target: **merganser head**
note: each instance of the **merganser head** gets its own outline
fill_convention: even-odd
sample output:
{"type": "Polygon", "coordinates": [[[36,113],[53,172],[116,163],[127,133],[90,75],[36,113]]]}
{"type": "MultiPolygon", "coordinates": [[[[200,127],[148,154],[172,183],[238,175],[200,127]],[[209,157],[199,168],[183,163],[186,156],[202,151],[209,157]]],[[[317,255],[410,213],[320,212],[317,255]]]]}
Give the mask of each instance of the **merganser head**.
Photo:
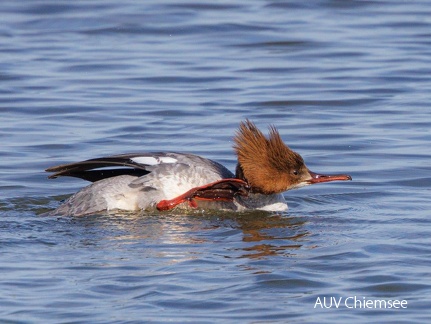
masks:
{"type": "Polygon", "coordinates": [[[284,144],[277,130],[274,126],[270,126],[268,139],[251,121],[247,120],[241,123],[239,129],[234,139],[234,148],[238,157],[238,164],[236,170],[236,177],[244,180],[248,182],[253,192],[269,195],[312,184],[340,180],[351,180],[352,178],[348,175],[323,175],[312,172],[307,168],[302,157],[284,144]]]}

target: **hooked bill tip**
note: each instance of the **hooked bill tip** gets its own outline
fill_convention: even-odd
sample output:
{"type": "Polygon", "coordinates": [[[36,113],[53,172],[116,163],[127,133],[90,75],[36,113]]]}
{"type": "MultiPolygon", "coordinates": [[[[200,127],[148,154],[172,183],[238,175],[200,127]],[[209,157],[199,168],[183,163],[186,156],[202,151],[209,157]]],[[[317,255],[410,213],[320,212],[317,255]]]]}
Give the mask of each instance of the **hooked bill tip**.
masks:
{"type": "Polygon", "coordinates": [[[352,176],[345,174],[331,175],[327,175],[319,174],[309,171],[310,174],[312,178],[309,181],[310,185],[311,184],[336,181],[345,181],[352,180],[352,176]]]}

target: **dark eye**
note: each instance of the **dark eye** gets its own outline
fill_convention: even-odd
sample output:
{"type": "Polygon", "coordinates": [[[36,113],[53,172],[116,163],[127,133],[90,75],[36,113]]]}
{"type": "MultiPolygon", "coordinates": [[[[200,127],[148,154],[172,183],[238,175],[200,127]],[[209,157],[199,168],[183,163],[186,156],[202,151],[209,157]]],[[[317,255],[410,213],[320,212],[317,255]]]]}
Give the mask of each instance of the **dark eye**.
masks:
{"type": "Polygon", "coordinates": [[[299,174],[298,170],[294,170],[293,173],[294,175],[298,175],[299,174]]]}

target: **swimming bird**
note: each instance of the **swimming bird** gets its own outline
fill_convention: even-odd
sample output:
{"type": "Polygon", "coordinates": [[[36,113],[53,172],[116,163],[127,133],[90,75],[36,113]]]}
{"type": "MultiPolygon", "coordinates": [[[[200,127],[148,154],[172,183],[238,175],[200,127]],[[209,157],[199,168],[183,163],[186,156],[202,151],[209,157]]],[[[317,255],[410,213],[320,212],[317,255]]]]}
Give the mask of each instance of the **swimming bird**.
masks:
{"type": "Polygon", "coordinates": [[[269,137],[264,135],[252,121],[242,121],[234,138],[234,149],[238,159],[235,174],[217,162],[192,154],[169,152],[135,153],[116,155],[92,159],[48,168],[46,172],[54,172],[49,178],[64,176],[77,177],[93,183],[74,194],[50,214],[80,216],[114,210],[136,211],[143,210],[169,210],[175,208],[187,209],[191,208],[236,210],[240,211],[252,209],[271,211],[285,211],[288,207],[282,193],[288,190],[312,184],[334,181],[352,180],[351,176],[345,174],[325,175],[314,173],[307,168],[302,157],[287,146],[274,126],[269,126],[269,137]]]}

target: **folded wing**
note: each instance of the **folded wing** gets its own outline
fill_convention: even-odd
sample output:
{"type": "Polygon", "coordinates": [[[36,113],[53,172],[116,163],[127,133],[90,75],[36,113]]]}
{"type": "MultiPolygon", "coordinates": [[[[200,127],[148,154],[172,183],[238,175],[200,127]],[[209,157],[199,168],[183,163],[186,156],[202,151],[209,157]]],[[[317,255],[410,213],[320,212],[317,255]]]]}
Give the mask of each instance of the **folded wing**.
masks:
{"type": "Polygon", "coordinates": [[[174,153],[136,153],[116,155],[92,159],[74,163],[64,164],[48,168],[44,171],[51,172],[55,172],[48,178],[56,178],[62,176],[76,177],[93,182],[112,177],[123,175],[130,175],[139,177],[147,174],[151,172],[154,165],[178,163],[174,153]]]}

